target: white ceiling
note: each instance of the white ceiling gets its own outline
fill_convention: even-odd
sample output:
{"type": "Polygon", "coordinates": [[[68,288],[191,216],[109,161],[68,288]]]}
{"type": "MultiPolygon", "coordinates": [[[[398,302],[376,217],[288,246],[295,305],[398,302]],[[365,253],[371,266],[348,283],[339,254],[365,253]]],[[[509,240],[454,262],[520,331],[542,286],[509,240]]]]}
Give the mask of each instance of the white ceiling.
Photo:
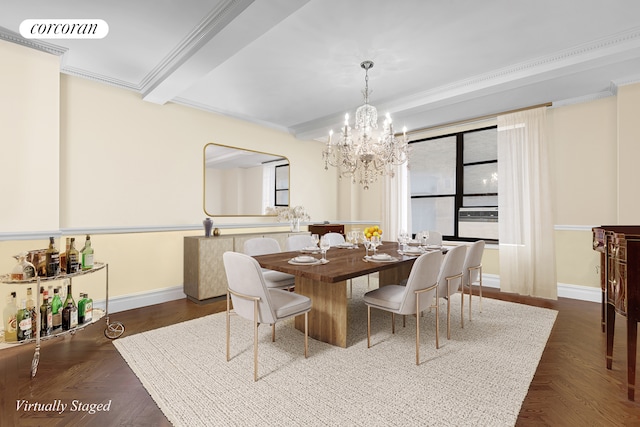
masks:
{"type": "Polygon", "coordinates": [[[247,120],[290,132],[302,139],[324,138],[330,128],[342,124],[344,112],[352,112],[362,101],[365,74],[358,64],[367,58],[376,62],[369,74],[370,100],[382,113],[391,112],[397,129],[406,125],[409,130],[448,123],[548,102],[558,104],[614,95],[619,85],[640,81],[640,0],[542,0],[525,2],[514,0],[392,0],[101,0],[38,0],[22,1],[0,0],[0,38],[62,55],[61,71],[136,91],[148,102],[161,103],[174,102],[247,120]],[[109,34],[101,40],[26,40],[18,35],[21,21],[34,18],[79,19],[102,19],[109,24],[109,34]]]}

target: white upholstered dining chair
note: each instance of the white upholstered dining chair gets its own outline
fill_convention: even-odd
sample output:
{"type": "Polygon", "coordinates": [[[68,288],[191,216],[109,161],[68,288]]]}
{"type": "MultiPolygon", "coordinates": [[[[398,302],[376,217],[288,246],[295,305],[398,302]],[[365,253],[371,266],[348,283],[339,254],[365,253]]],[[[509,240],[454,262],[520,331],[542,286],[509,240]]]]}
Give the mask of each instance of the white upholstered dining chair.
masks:
{"type": "Polygon", "coordinates": [[[254,382],[258,377],[258,325],[263,324],[270,324],[272,328],[272,341],[275,341],[275,325],[278,321],[301,315],[305,315],[304,350],[305,359],[308,355],[308,313],[311,309],[312,305],[310,298],[295,293],[277,289],[268,288],[258,262],[249,255],[233,252],[225,252],[222,256],[228,283],[226,319],[226,353],[227,361],[230,361],[230,315],[234,313],[254,322],[254,382]],[[233,311],[230,306],[233,302],[233,311]]]}
{"type": "Polygon", "coordinates": [[[479,286],[479,304],[480,312],[482,312],[482,258],[485,246],[485,240],[478,240],[469,246],[466,253],[465,261],[463,267],[463,288],[468,286],[469,292],[469,319],[471,322],[472,314],[472,285],[477,282],[479,286]]]}
{"type": "Polygon", "coordinates": [[[300,234],[298,235],[292,235],[287,237],[285,249],[287,251],[296,251],[310,247],[314,247],[317,246],[311,235],[307,234],[300,234]]]}
{"type": "MultiPolygon", "coordinates": [[[[278,242],[274,238],[258,237],[245,241],[243,249],[245,254],[252,256],[256,256],[282,252],[278,242]]],[[[290,289],[294,287],[295,283],[295,276],[282,272],[266,269],[262,269],[263,274],[267,287],[271,288],[290,289]]]]}
{"type": "Polygon", "coordinates": [[[345,243],[345,238],[342,234],[334,232],[331,232],[324,234],[324,237],[328,238],[330,243],[331,247],[345,243]]]}
{"type": "Polygon", "coordinates": [[[437,280],[443,258],[440,252],[429,252],[418,257],[413,264],[406,286],[398,285],[387,285],[368,292],[364,296],[364,301],[367,306],[367,346],[371,347],[371,307],[391,312],[392,316],[392,334],[395,333],[395,314],[403,314],[403,324],[406,319],[406,315],[414,314],[416,318],[416,366],[420,363],[419,351],[420,345],[420,332],[419,328],[420,318],[419,314],[428,308],[435,308],[436,324],[436,348],[440,348],[438,334],[439,324],[438,293],[437,280]]]}
{"type": "Polygon", "coordinates": [[[448,250],[443,259],[438,278],[438,298],[445,298],[447,302],[447,339],[450,339],[451,296],[461,290],[461,327],[464,327],[463,311],[464,301],[464,295],[462,286],[463,268],[467,247],[463,245],[452,247],[448,250]]]}

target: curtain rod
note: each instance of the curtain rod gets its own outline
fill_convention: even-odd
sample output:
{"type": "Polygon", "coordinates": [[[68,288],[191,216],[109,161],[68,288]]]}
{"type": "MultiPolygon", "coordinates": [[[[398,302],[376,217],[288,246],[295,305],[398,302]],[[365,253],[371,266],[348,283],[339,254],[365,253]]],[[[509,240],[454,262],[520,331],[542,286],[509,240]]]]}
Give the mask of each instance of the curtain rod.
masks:
{"type": "Polygon", "coordinates": [[[466,119],[428,127],[407,131],[407,135],[409,135],[444,128],[485,120],[495,118],[500,115],[510,114],[522,111],[538,108],[544,107],[548,107],[552,106],[552,102],[548,102],[542,104],[511,110],[501,112],[489,115],[481,116],[474,118],[470,119],[466,119]]]}

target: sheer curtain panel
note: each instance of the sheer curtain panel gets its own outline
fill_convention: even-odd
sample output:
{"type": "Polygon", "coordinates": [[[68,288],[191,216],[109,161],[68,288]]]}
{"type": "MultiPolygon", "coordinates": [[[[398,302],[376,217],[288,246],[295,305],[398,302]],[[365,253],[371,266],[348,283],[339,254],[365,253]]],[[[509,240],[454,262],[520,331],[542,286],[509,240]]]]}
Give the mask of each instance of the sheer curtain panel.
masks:
{"type": "Polygon", "coordinates": [[[383,184],[383,196],[381,199],[382,206],[381,213],[382,211],[381,227],[383,231],[383,240],[392,241],[396,241],[400,231],[404,230],[411,233],[410,212],[409,177],[407,163],[395,167],[395,177],[385,176],[383,184]]]}
{"type": "Polygon", "coordinates": [[[550,171],[546,138],[546,107],[508,114],[498,117],[498,165],[500,286],[502,291],[551,299],[557,299],[557,292],[552,197],[550,186],[550,171]]]}

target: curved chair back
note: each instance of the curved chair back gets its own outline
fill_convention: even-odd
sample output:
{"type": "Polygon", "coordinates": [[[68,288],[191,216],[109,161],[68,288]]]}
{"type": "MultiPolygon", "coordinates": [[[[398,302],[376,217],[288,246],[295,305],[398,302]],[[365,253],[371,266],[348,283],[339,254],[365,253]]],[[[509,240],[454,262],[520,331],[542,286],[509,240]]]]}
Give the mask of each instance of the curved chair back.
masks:
{"type": "Polygon", "coordinates": [[[330,245],[332,247],[340,244],[344,244],[345,243],[345,239],[343,235],[342,234],[333,232],[329,232],[324,235],[325,236],[329,239],[330,245]]]}
{"type": "Polygon", "coordinates": [[[295,251],[303,249],[309,247],[316,246],[315,242],[310,235],[292,235],[287,238],[286,243],[286,251],[295,251]]]}
{"type": "MultiPolygon", "coordinates": [[[[248,255],[235,252],[225,252],[223,255],[223,261],[227,278],[229,289],[240,294],[259,298],[258,305],[258,311],[259,315],[258,323],[273,324],[276,320],[276,316],[271,307],[271,303],[270,296],[265,283],[260,265],[255,259],[248,255]]],[[[254,320],[254,302],[244,298],[240,298],[231,293],[231,298],[234,310],[240,316],[250,320],[254,320]]]]}
{"type": "Polygon", "coordinates": [[[243,250],[245,254],[252,256],[257,256],[261,255],[281,252],[281,249],[276,239],[264,237],[260,237],[258,238],[253,238],[245,241],[243,250]]]}
{"type": "MultiPolygon", "coordinates": [[[[398,312],[400,314],[407,315],[416,313],[416,290],[427,288],[436,284],[438,277],[443,257],[439,252],[429,252],[419,256],[415,261],[412,267],[406,286],[406,290],[403,296],[398,312]]],[[[420,309],[428,308],[432,303],[434,295],[435,297],[436,287],[431,291],[425,292],[420,294],[420,309]]]]}
{"type": "Polygon", "coordinates": [[[444,257],[439,274],[438,281],[438,295],[440,298],[447,297],[457,292],[460,288],[462,276],[452,280],[449,287],[447,283],[447,278],[458,275],[462,275],[467,247],[462,245],[451,248],[444,257]]]}
{"type": "Polygon", "coordinates": [[[479,280],[480,269],[474,268],[481,265],[485,242],[484,240],[478,240],[468,247],[463,268],[463,284],[466,286],[479,280]]]}

